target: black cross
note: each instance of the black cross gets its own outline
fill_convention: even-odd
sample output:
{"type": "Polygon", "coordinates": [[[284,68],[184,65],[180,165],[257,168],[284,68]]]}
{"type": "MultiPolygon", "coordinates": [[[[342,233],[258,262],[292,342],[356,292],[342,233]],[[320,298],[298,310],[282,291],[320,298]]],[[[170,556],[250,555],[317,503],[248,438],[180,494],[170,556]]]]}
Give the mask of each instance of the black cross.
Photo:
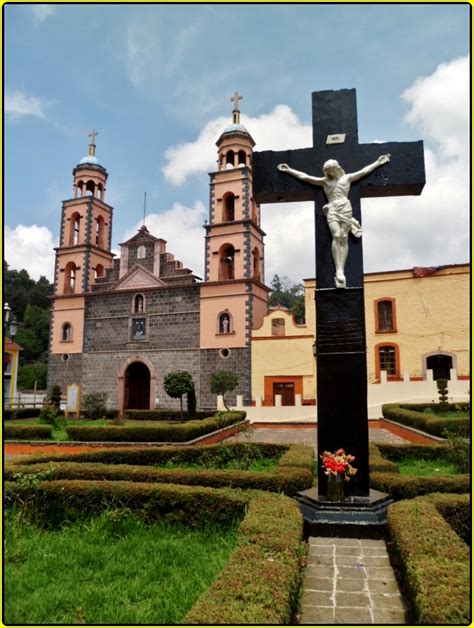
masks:
{"type": "MultiPolygon", "coordinates": [[[[253,158],[253,192],[256,203],[270,203],[315,200],[316,256],[316,340],[317,364],[318,452],[342,448],[356,456],[357,475],[347,485],[350,495],[365,497],[369,495],[366,345],[363,279],[362,237],[358,240],[349,235],[349,253],[345,268],[347,288],[335,289],[334,276],[335,272],[331,252],[332,236],[320,208],[328,202],[322,189],[300,181],[276,169],[279,163],[287,163],[291,168],[319,177],[324,176],[322,166],[329,159],[336,159],[346,173],[355,172],[372,163],[381,155],[389,153],[392,160],[351,186],[350,198],[354,218],[361,222],[360,198],[364,197],[420,195],[425,182],[423,142],[392,142],[368,144],[358,144],[356,92],[349,90],[313,92],[312,96],[313,118],[313,148],[283,151],[255,152],[253,158]]],[[[319,472],[319,494],[324,497],[326,490],[326,477],[320,467],[319,472]]]]}

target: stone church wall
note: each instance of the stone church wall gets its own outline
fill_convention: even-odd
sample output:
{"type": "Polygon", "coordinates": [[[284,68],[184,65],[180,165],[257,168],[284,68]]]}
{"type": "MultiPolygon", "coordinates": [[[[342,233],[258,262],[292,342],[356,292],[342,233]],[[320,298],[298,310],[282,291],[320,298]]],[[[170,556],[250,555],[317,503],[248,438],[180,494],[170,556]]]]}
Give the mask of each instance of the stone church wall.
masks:
{"type": "Polygon", "coordinates": [[[200,408],[205,410],[208,409],[216,409],[217,399],[210,391],[210,386],[209,382],[211,374],[215,371],[220,370],[228,370],[237,374],[239,378],[239,382],[236,388],[233,392],[226,395],[226,401],[231,405],[236,405],[236,395],[243,395],[245,404],[250,403],[251,399],[251,395],[250,384],[251,380],[250,367],[251,362],[250,355],[250,347],[243,348],[231,348],[228,357],[224,358],[220,356],[220,349],[209,349],[201,350],[201,387],[200,408]]]}
{"type": "Polygon", "coordinates": [[[49,391],[55,385],[59,385],[63,395],[66,395],[68,384],[81,383],[82,373],[82,354],[69,354],[68,360],[64,362],[62,354],[53,354],[49,353],[47,386],[49,391]]]}

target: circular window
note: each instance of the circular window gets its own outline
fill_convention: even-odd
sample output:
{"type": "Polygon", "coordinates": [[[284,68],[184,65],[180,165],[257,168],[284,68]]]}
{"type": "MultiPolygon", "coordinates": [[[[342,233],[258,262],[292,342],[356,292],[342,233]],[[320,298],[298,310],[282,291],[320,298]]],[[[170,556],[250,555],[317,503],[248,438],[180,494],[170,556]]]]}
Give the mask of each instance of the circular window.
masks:
{"type": "Polygon", "coordinates": [[[230,351],[228,348],[224,348],[219,351],[219,353],[220,357],[225,359],[229,357],[230,355],[230,351]]]}
{"type": "Polygon", "coordinates": [[[62,355],[62,360],[63,362],[67,362],[69,359],[69,354],[66,353],[62,355]]]}

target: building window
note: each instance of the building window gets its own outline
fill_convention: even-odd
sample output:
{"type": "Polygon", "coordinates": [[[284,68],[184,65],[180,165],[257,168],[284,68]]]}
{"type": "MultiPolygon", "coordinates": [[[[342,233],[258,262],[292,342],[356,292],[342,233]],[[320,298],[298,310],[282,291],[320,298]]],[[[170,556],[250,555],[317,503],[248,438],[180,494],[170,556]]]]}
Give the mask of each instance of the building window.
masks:
{"type": "Polygon", "coordinates": [[[69,262],[65,268],[64,291],[65,294],[71,294],[75,292],[76,282],[76,272],[77,268],[74,262],[69,262]]]}
{"type": "Polygon", "coordinates": [[[261,279],[260,266],[260,254],[258,248],[253,249],[253,277],[258,280],[260,281],[261,279]]]}
{"type": "Polygon", "coordinates": [[[232,318],[229,312],[225,311],[218,316],[218,334],[227,334],[232,333],[232,318]]]}
{"type": "Polygon", "coordinates": [[[229,150],[226,154],[226,169],[230,169],[234,168],[234,166],[235,154],[233,150],[229,150]]]}
{"type": "Polygon", "coordinates": [[[387,298],[375,300],[375,315],[376,333],[396,332],[395,299],[387,298]]]}
{"type": "Polygon", "coordinates": [[[71,217],[70,221],[71,221],[70,235],[69,240],[69,245],[75,245],[79,243],[80,231],[80,218],[81,218],[79,213],[74,213],[71,217]]]}
{"type": "Polygon", "coordinates": [[[285,320],[282,318],[277,318],[272,320],[272,336],[285,336],[285,320]]]}
{"type": "Polygon", "coordinates": [[[399,378],[400,376],[399,351],[398,346],[394,344],[376,345],[376,374],[379,379],[381,371],[386,371],[388,378],[399,378]]]}
{"type": "Polygon", "coordinates": [[[220,257],[219,280],[221,281],[230,280],[234,279],[234,266],[235,250],[232,245],[226,244],[221,247],[220,252],[220,257]]]}
{"type": "Polygon", "coordinates": [[[144,296],[140,294],[134,296],[133,301],[133,313],[141,313],[145,311],[144,300],[144,296]]]}
{"type": "Polygon", "coordinates": [[[64,342],[70,342],[72,339],[72,325],[67,322],[63,324],[62,328],[61,341],[64,342]]]}
{"type": "Polygon", "coordinates": [[[96,219],[95,240],[95,244],[100,247],[104,249],[104,228],[105,222],[103,217],[99,215],[96,219]]]}
{"type": "Polygon", "coordinates": [[[224,348],[219,351],[220,358],[226,359],[230,357],[230,351],[228,348],[224,348]]]}
{"type": "Polygon", "coordinates": [[[246,154],[244,150],[239,150],[238,153],[238,163],[239,167],[244,167],[247,165],[247,161],[246,154]]]}
{"type": "Polygon", "coordinates": [[[97,264],[95,270],[95,277],[96,279],[104,276],[104,274],[105,270],[103,265],[99,264],[97,264]]]}
{"type": "Polygon", "coordinates": [[[143,245],[142,245],[138,247],[137,252],[137,259],[144,259],[146,256],[146,247],[143,245]]]}
{"type": "Polygon", "coordinates": [[[224,196],[223,203],[223,222],[230,222],[235,220],[235,197],[233,193],[229,193],[224,196]]]}
{"type": "Polygon", "coordinates": [[[433,379],[435,380],[442,379],[451,380],[451,369],[455,368],[453,367],[453,359],[452,355],[448,354],[438,353],[440,354],[433,354],[425,358],[427,370],[431,369],[433,372],[433,379]]]}

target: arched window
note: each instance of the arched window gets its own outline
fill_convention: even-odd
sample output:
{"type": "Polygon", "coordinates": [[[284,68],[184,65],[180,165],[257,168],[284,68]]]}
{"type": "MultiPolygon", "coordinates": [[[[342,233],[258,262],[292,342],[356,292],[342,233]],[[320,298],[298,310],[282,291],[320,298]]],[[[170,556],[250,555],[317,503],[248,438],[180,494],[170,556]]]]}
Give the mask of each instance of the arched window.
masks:
{"type": "Polygon", "coordinates": [[[68,262],[65,268],[64,291],[65,294],[70,294],[75,292],[76,282],[76,272],[77,268],[74,262],[68,262]]]}
{"type": "Polygon", "coordinates": [[[220,250],[220,257],[219,280],[223,281],[228,280],[234,279],[235,275],[235,271],[234,267],[235,261],[235,250],[233,246],[229,244],[224,244],[220,250]]]}
{"type": "Polygon", "coordinates": [[[226,310],[218,315],[218,334],[225,334],[232,333],[233,329],[232,328],[232,318],[230,312],[226,310]]]}
{"type": "Polygon", "coordinates": [[[99,215],[96,219],[95,234],[95,241],[96,245],[102,248],[104,247],[104,232],[105,222],[103,217],[99,215]]]}
{"type": "Polygon", "coordinates": [[[72,326],[69,322],[65,322],[62,327],[61,340],[63,342],[68,342],[72,340],[72,326]]]}
{"type": "Polygon", "coordinates": [[[223,222],[230,222],[235,220],[235,197],[233,193],[227,193],[223,199],[223,222]]]}
{"type": "Polygon", "coordinates": [[[100,264],[97,264],[95,270],[95,277],[96,279],[104,276],[104,266],[100,264]]]}
{"type": "Polygon", "coordinates": [[[285,319],[281,318],[276,318],[272,320],[272,336],[276,336],[280,337],[285,336],[285,319]]]}
{"type": "Polygon", "coordinates": [[[95,184],[93,180],[89,180],[86,185],[86,194],[89,195],[94,196],[95,194],[95,184]]]}
{"type": "Polygon", "coordinates": [[[399,349],[396,344],[392,344],[384,343],[385,344],[380,344],[375,347],[376,355],[376,374],[377,378],[380,378],[380,371],[386,371],[388,379],[396,379],[400,378],[400,368],[399,349]]]}
{"type": "Polygon", "coordinates": [[[69,245],[75,245],[79,243],[80,233],[80,222],[81,218],[80,214],[76,212],[71,215],[70,222],[70,226],[69,245]]]}
{"type": "Polygon", "coordinates": [[[138,294],[133,297],[133,303],[132,307],[133,309],[133,313],[143,313],[145,310],[145,304],[144,297],[142,294],[138,294]]]}
{"type": "Polygon", "coordinates": [[[375,312],[375,323],[376,333],[393,333],[397,331],[396,326],[396,320],[395,299],[391,298],[382,298],[377,300],[374,302],[375,312]]]}
{"type": "Polygon", "coordinates": [[[235,159],[235,154],[233,150],[229,150],[226,154],[226,169],[231,169],[235,167],[234,165],[235,159]]]}
{"type": "Polygon", "coordinates": [[[98,200],[103,200],[103,189],[102,184],[99,183],[96,188],[96,198],[100,199],[98,200]]]}
{"type": "Polygon", "coordinates": [[[426,365],[425,370],[430,368],[433,372],[433,380],[444,379],[451,380],[451,375],[450,370],[454,368],[453,357],[451,354],[443,353],[436,353],[425,357],[425,363],[426,365]]]}
{"type": "Polygon", "coordinates": [[[143,245],[142,245],[138,247],[137,252],[137,259],[144,259],[146,256],[146,247],[143,245]]]}
{"type": "Polygon", "coordinates": [[[83,193],[83,187],[84,185],[82,180],[81,180],[77,183],[75,191],[75,197],[82,197],[83,193]]]}
{"type": "Polygon", "coordinates": [[[244,150],[239,150],[238,153],[238,166],[240,167],[244,167],[247,165],[247,161],[246,154],[244,150]]]}
{"type": "Polygon", "coordinates": [[[260,266],[260,254],[258,248],[255,248],[252,253],[253,259],[253,277],[258,280],[260,281],[261,279],[260,266]]]}

